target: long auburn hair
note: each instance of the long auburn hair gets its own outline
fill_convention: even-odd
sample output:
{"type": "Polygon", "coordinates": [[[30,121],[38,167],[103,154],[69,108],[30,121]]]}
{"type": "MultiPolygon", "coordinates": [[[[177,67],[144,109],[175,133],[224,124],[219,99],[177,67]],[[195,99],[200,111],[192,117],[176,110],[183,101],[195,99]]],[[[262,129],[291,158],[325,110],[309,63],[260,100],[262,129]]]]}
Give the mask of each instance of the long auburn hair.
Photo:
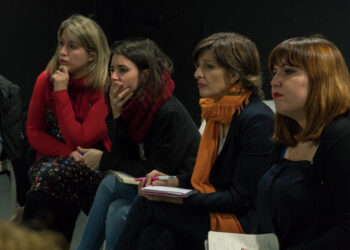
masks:
{"type": "Polygon", "coordinates": [[[277,142],[290,146],[294,146],[299,142],[313,141],[317,142],[324,128],[335,118],[349,112],[350,108],[350,82],[348,69],[344,59],[340,51],[332,42],[320,37],[299,37],[286,40],[276,46],[269,55],[268,62],[268,67],[271,73],[274,65],[282,64],[286,64],[297,67],[303,70],[308,74],[309,86],[309,91],[305,106],[306,121],[306,125],[303,130],[296,121],[284,115],[277,113],[275,117],[275,129],[272,139],[277,142]]]}

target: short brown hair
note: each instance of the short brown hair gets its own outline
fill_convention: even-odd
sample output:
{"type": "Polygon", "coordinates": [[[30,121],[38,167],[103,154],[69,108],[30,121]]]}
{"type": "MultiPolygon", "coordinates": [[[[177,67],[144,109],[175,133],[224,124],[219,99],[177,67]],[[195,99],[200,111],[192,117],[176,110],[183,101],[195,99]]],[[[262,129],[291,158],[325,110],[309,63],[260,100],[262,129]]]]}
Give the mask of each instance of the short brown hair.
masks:
{"type": "Polygon", "coordinates": [[[289,146],[295,146],[298,141],[317,141],[325,127],[335,118],[349,111],[350,107],[349,73],[344,59],[340,51],[332,42],[320,37],[312,36],[314,37],[299,37],[286,40],[276,46],[269,55],[268,63],[268,67],[271,73],[274,65],[285,64],[297,67],[307,72],[309,83],[309,91],[305,106],[306,121],[306,125],[303,130],[296,121],[281,114],[276,113],[275,122],[275,131],[272,138],[274,141],[281,142],[289,146]]]}
{"type": "Polygon", "coordinates": [[[251,40],[244,36],[233,32],[226,32],[222,33],[216,33],[200,41],[196,46],[193,52],[193,60],[196,65],[200,54],[207,50],[212,52],[218,64],[228,72],[239,78],[239,83],[241,87],[253,91],[251,92],[261,94],[261,78],[260,57],[256,45],[251,40]]]}

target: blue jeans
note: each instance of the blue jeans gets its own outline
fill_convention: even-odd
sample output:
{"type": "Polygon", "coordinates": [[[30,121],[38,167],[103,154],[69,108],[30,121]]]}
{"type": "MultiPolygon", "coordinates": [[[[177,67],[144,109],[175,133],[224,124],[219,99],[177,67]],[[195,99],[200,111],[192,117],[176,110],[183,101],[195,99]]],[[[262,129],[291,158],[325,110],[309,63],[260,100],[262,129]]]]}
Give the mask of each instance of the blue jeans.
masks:
{"type": "Polygon", "coordinates": [[[106,236],[107,249],[115,249],[115,246],[123,229],[130,206],[137,193],[137,186],[119,182],[114,175],[107,175],[102,181],[98,188],[95,199],[89,214],[82,237],[76,250],[89,250],[100,249],[106,236]]]}

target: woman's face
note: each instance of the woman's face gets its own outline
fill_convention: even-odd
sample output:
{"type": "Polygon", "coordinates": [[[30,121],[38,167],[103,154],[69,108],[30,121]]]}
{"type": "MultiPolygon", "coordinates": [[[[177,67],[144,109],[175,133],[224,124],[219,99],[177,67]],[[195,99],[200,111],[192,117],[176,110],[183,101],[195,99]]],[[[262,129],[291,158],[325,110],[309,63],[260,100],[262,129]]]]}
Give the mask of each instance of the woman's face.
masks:
{"type": "Polygon", "coordinates": [[[93,55],[89,54],[83,47],[79,46],[76,42],[72,41],[65,30],[62,33],[61,37],[59,40],[59,62],[61,66],[66,66],[68,69],[68,71],[72,77],[80,73],[82,69],[88,65],[93,59],[93,55]]]}
{"type": "Polygon", "coordinates": [[[273,77],[271,82],[272,90],[272,95],[276,108],[276,112],[289,117],[299,122],[299,124],[305,120],[305,106],[307,98],[309,91],[309,80],[307,72],[297,67],[285,64],[273,65],[273,77]]]}
{"type": "Polygon", "coordinates": [[[139,84],[139,71],[137,67],[132,61],[127,58],[123,56],[118,54],[114,54],[111,61],[110,70],[110,74],[112,83],[115,84],[122,86],[124,89],[129,88],[131,92],[133,92],[138,88],[139,84]]]}
{"type": "Polygon", "coordinates": [[[210,50],[205,50],[199,55],[194,76],[197,81],[200,96],[206,98],[212,98],[218,100],[227,93],[227,91],[233,86],[230,84],[230,80],[226,71],[224,68],[218,65],[213,54],[210,50]]]}

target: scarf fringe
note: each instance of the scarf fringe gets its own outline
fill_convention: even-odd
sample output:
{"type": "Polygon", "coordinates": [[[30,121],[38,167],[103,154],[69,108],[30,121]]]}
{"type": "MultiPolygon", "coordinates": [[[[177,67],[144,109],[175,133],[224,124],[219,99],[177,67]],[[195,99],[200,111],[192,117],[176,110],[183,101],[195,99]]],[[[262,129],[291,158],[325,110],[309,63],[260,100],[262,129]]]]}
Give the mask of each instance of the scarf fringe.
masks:
{"type": "Polygon", "coordinates": [[[238,116],[243,109],[243,105],[239,105],[235,106],[213,106],[208,108],[203,111],[202,116],[202,122],[205,118],[206,120],[209,115],[211,117],[209,118],[215,121],[219,121],[223,123],[224,124],[228,124],[231,122],[233,114],[234,115],[237,111],[237,114],[238,116]],[[225,117],[223,120],[222,117],[224,114],[229,114],[232,116],[230,117],[225,116],[225,117]]]}

